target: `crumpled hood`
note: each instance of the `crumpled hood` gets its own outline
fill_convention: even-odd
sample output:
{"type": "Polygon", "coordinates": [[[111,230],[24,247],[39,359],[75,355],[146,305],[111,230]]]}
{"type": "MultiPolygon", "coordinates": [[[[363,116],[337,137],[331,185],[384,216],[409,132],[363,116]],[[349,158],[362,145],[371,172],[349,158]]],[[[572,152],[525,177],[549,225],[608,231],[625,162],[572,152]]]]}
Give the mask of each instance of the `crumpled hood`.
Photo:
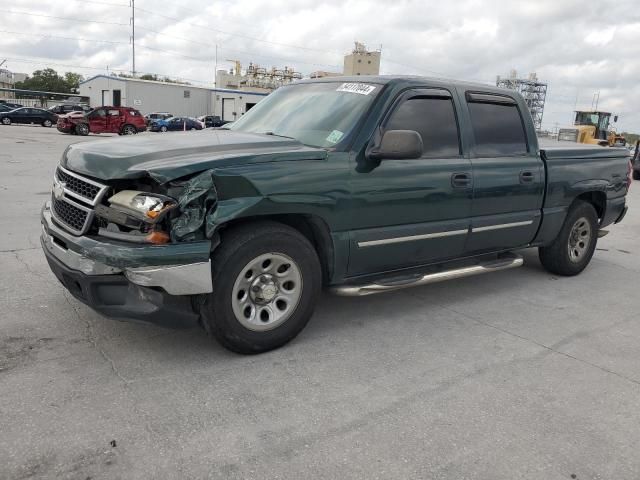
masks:
{"type": "Polygon", "coordinates": [[[208,130],[200,133],[186,132],[135,136],[78,143],[69,146],[61,160],[62,166],[78,173],[102,180],[131,179],[149,176],[161,183],[209,169],[251,163],[293,160],[322,159],[328,154],[324,149],[308,147],[295,140],[269,135],[246,133],[227,130],[208,130]]]}

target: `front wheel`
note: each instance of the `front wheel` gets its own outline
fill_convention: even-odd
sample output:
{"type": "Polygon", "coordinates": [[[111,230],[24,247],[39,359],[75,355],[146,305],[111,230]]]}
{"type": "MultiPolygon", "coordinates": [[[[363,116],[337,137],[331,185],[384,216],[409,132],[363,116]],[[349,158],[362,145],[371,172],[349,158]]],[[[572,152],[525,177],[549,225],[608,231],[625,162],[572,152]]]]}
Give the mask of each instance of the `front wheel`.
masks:
{"type": "Polygon", "coordinates": [[[592,205],[582,201],[577,201],[570,209],[560,232],[552,244],[548,246],[539,248],[539,257],[544,268],[552,273],[564,276],[572,276],[581,273],[589,263],[595,251],[598,235],[598,219],[596,211],[592,205]]]}
{"type": "Polygon", "coordinates": [[[274,222],[258,222],[234,228],[223,235],[221,246],[216,250],[212,259],[213,293],[209,294],[202,308],[205,329],[226,348],[232,351],[245,354],[255,354],[278,348],[293,339],[305,326],[311,317],[321,289],[321,271],[319,259],[313,245],[299,232],[285,225],[274,222]]]}
{"type": "Polygon", "coordinates": [[[166,126],[162,126],[160,129],[160,131],[164,133],[164,132],[168,132],[166,131],[168,130],[166,126]]]}
{"type": "Polygon", "coordinates": [[[633,180],[640,180],[640,171],[636,170],[634,170],[632,176],[633,176],[633,180]]]}

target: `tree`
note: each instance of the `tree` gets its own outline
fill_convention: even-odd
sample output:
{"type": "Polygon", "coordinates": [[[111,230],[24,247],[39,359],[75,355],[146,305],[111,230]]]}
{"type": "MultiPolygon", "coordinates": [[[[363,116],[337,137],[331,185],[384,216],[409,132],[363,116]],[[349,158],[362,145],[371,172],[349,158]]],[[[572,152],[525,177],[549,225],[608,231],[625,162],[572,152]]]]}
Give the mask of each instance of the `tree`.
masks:
{"type": "Polygon", "coordinates": [[[30,90],[55,92],[66,93],[74,93],[82,79],[81,75],[71,72],[66,72],[64,77],[59,75],[56,71],[50,68],[42,70],[36,70],[22,82],[16,82],[15,88],[19,89],[30,90]]]}
{"type": "Polygon", "coordinates": [[[63,75],[65,80],[71,92],[76,92],[79,87],[80,82],[83,80],[83,76],[79,74],[72,72],[67,72],[63,75]]]}

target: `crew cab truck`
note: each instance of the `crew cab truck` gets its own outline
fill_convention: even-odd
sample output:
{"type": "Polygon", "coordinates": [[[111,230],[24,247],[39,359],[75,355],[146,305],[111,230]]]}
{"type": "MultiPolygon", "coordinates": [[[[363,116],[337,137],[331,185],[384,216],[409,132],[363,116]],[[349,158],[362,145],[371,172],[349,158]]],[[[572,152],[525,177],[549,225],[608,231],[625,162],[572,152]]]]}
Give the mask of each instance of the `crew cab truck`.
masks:
{"type": "Polygon", "coordinates": [[[578,145],[540,148],[524,99],[518,93],[485,85],[423,78],[365,76],[304,81],[278,89],[231,126],[199,135],[150,136],[74,144],[67,148],[55,173],[52,198],[42,209],[42,246],[52,271],[75,297],[108,317],[149,322],[172,327],[201,326],[227,348],[240,353],[258,353],[281,346],[296,336],[310,319],[322,287],[347,296],[365,295],[516,267],[524,262],[516,251],[537,246],[543,267],[554,274],[571,276],[580,273],[590,262],[602,229],[623,219],[630,180],[629,156],[625,149],[578,145]]]}

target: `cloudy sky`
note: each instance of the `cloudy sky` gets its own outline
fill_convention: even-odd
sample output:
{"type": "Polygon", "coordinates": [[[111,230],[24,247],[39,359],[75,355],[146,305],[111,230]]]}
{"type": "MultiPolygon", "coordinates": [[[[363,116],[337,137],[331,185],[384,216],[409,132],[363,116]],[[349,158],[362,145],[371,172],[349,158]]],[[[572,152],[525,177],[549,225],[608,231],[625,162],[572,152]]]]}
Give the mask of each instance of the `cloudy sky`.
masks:
{"type": "MultiPolygon", "coordinates": [[[[507,75],[512,68],[524,77],[531,71],[550,84],[542,127],[571,124],[573,107],[590,108],[596,91],[600,93],[598,108],[619,114],[618,130],[640,132],[640,7],[637,0],[545,0],[525,1],[471,0],[441,1],[347,1],[281,0],[262,2],[254,0],[136,0],[136,70],[141,73],[155,73],[187,80],[195,84],[212,84],[217,44],[219,69],[232,67],[231,58],[267,66],[291,66],[304,74],[317,70],[342,70],[342,56],[350,50],[357,39],[371,48],[382,48],[382,74],[419,74],[495,83],[496,75],[507,75]]],[[[0,58],[11,71],[28,73],[49,66],[61,72],[74,71],[89,76],[110,71],[131,71],[130,21],[131,8],[128,0],[68,0],[62,1],[2,0],[0,58]]]]}

